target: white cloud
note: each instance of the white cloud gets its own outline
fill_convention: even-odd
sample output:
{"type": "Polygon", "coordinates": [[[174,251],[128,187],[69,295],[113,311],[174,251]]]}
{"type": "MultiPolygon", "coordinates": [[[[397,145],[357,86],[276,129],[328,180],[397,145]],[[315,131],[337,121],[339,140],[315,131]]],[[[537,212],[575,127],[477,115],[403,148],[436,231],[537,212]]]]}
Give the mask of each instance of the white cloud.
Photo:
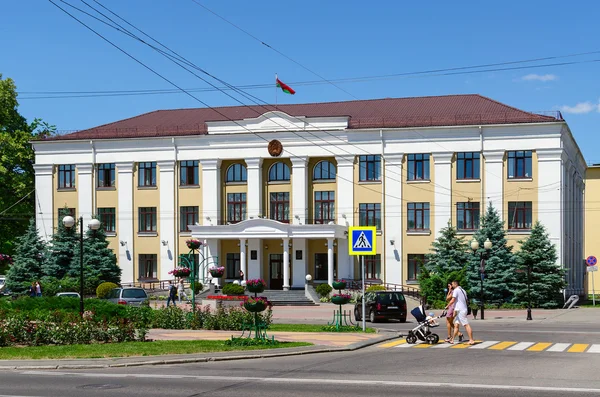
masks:
{"type": "Polygon", "coordinates": [[[592,112],[597,111],[595,112],[600,112],[600,103],[595,104],[589,101],[585,101],[587,102],[582,102],[578,103],[574,106],[569,106],[567,105],[559,107],[562,112],[576,114],[583,114],[592,112]]]}
{"type": "Polygon", "coordinates": [[[540,82],[554,81],[558,79],[558,76],[553,74],[546,74],[542,75],[534,74],[529,74],[522,77],[521,80],[526,81],[542,81],[540,82]]]}

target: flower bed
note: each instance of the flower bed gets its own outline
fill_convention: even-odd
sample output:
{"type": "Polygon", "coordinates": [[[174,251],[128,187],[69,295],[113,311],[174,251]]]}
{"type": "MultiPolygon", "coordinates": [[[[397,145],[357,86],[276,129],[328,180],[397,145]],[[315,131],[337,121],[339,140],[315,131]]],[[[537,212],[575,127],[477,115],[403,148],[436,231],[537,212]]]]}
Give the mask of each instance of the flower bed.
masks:
{"type": "Polygon", "coordinates": [[[197,250],[201,247],[202,243],[200,240],[196,239],[190,239],[186,241],[186,243],[187,247],[191,250],[197,250]]]}
{"type": "Polygon", "coordinates": [[[250,279],[252,280],[247,280],[246,285],[247,291],[255,293],[259,293],[263,292],[266,288],[266,282],[262,279],[250,279]]]}
{"type": "Polygon", "coordinates": [[[207,296],[207,299],[214,300],[235,301],[244,301],[248,298],[247,297],[243,295],[211,295],[207,296]]]}

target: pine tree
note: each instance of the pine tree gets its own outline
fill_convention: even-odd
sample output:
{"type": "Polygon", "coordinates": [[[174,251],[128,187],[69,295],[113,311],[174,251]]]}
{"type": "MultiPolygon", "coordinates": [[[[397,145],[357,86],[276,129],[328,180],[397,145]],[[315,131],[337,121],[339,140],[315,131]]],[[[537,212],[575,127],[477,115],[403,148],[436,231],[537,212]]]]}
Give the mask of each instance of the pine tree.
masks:
{"type": "Polygon", "coordinates": [[[472,298],[479,299],[481,295],[480,280],[480,253],[487,256],[483,286],[486,301],[502,301],[507,302],[512,299],[516,285],[517,258],[512,252],[512,246],[508,246],[503,223],[494,207],[490,203],[486,213],[482,218],[480,229],[476,232],[474,237],[479,243],[479,250],[471,256],[470,266],[467,273],[470,286],[470,291],[472,298]],[[492,247],[487,253],[484,247],[484,242],[489,238],[492,243],[492,247]]]}
{"type": "Polygon", "coordinates": [[[523,241],[519,241],[521,248],[517,255],[519,262],[520,271],[518,274],[518,282],[515,294],[515,303],[529,304],[527,286],[529,281],[532,306],[546,308],[553,308],[559,306],[559,302],[562,297],[559,291],[566,286],[565,277],[565,271],[556,262],[558,258],[555,245],[551,242],[544,226],[538,220],[532,229],[529,237],[523,241]],[[528,275],[528,268],[532,273],[528,275]]]}
{"type": "Polygon", "coordinates": [[[39,236],[34,219],[32,218],[24,235],[17,238],[17,246],[13,264],[10,268],[7,274],[6,288],[15,293],[24,293],[27,289],[27,284],[31,284],[32,282],[40,279],[42,275],[42,266],[46,258],[46,247],[45,243],[39,236]]]}
{"type": "Polygon", "coordinates": [[[66,275],[70,268],[73,260],[74,252],[75,247],[79,244],[78,222],[77,218],[75,225],[69,229],[64,226],[62,219],[69,214],[68,208],[66,207],[59,211],[59,219],[56,233],[52,236],[51,245],[48,259],[42,268],[44,275],[61,279],[66,275]]]}
{"type": "MultiPolygon", "coordinates": [[[[96,231],[89,229],[86,232],[84,242],[84,253],[83,257],[84,273],[84,280],[97,284],[104,282],[111,282],[119,284],[121,279],[121,269],[117,264],[117,260],[113,251],[108,247],[109,243],[106,239],[106,234],[102,226],[96,231]]],[[[78,244],[74,251],[74,256],[68,272],[69,277],[80,278],[80,249],[78,244]]]]}

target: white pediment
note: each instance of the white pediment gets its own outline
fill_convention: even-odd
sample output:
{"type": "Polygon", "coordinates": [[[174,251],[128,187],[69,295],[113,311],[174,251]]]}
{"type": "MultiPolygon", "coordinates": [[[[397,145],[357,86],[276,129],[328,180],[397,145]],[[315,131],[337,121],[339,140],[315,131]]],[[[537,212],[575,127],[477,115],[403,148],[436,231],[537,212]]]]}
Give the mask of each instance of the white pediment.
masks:
{"type": "Polygon", "coordinates": [[[296,131],[339,130],[347,129],[349,117],[345,116],[327,117],[315,117],[293,116],[281,111],[269,111],[255,118],[251,118],[234,121],[212,121],[206,122],[209,135],[210,134],[260,133],[269,132],[296,131]]]}

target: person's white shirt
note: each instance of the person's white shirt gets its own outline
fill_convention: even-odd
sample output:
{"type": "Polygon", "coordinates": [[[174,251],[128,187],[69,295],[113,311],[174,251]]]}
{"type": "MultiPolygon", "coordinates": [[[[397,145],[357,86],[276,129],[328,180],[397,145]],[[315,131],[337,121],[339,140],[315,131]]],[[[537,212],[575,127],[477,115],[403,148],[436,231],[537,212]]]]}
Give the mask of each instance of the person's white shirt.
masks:
{"type": "Polygon", "coordinates": [[[455,309],[456,311],[460,311],[464,313],[467,313],[467,301],[466,303],[467,296],[466,292],[460,286],[456,288],[455,288],[452,295],[455,300],[455,309]]]}

